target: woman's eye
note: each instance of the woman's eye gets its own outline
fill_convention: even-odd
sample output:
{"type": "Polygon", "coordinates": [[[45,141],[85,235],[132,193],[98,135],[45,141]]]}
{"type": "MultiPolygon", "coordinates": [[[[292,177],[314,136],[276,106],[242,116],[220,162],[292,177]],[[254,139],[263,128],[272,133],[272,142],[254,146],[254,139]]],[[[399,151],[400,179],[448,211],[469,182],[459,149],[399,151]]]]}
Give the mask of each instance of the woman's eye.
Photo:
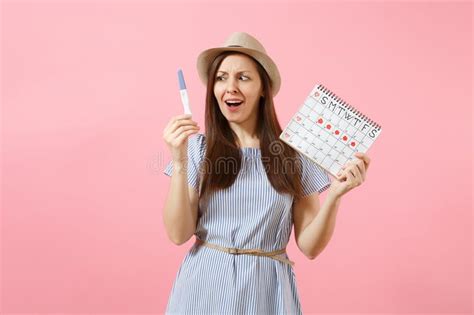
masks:
{"type": "MultiPolygon", "coordinates": [[[[217,76],[216,79],[216,81],[219,81],[224,80],[224,77],[222,76],[217,76]]],[[[241,76],[239,77],[244,79],[244,81],[246,81],[250,79],[246,76],[241,76]]]]}

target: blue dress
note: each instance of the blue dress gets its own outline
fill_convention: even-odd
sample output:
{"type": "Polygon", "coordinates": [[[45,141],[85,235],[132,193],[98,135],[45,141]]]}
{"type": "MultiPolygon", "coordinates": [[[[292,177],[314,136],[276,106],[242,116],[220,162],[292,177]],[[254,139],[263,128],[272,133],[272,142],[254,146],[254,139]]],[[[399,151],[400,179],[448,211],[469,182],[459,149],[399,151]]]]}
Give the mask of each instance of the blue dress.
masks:
{"type": "MultiPolygon", "coordinates": [[[[234,255],[211,248],[193,244],[182,262],[171,290],[165,314],[302,314],[294,273],[292,266],[268,257],[249,255],[234,255]]],[[[200,199],[197,228],[195,234],[199,239],[222,246],[245,249],[261,249],[265,251],[275,251],[286,247],[292,230],[292,210],[293,196],[289,194],[279,194],[271,185],[266,175],[262,161],[260,148],[240,148],[242,155],[242,168],[232,187],[211,194],[206,203],[200,199]]],[[[302,179],[304,195],[326,190],[331,182],[327,172],[298,152],[302,162],[302,179]]],[[[199,165],[204,159],[206,147],[204,134],[197,134],[188,139],[188,183],[198,191],[200,178],[199,165]]],[[[164,173],[171,177],[173,166],[171,160],[165,167],[164,173]]],[[[285,252],[281,257],[289,258],[285,252]]]]}

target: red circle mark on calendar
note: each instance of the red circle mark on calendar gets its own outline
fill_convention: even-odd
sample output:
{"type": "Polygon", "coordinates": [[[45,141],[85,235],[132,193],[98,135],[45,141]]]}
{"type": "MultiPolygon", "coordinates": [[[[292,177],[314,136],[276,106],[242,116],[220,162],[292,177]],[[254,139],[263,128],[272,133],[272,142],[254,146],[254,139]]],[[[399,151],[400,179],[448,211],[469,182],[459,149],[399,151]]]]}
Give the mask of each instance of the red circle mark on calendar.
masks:
{"type": "Polygon", "coordinates": [[[320,124],[324,123],[323,122],[323,119],[321,118],[319,118],[317,122],[320,124]]]}
{"type": "Polygon", "coordinates": [[[353,146],[355,146],[355,142],[351,142],[351,146],[355,147],[353,146]]]}
{"type": "Polygon", "coordinates": [[[337,135],[339,135],[340,131],[339,133],[339,130],[336,130],[335,133],[337,135]]]}
{"type": "Polygon", "coordinates": [[[347,136],[343,136],[342,140],[343,139],[345,141],[347,141],[348,137],[347,139],[347,136]]]}
{"type": "Polygon", "coordinates": [[[326,127],[327,129],[331,129],[331,125],[329,124],[327,124],[326,127]]]}

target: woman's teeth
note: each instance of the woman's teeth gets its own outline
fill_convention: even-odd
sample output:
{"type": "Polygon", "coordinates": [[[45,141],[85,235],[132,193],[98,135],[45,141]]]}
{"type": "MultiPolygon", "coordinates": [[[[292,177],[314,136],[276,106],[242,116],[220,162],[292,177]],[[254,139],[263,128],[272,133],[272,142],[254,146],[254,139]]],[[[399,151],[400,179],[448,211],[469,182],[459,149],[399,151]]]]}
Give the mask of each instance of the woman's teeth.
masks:
{"type": "Polygon", "coordinates": [[[242,101],[225,101],[225,103],[229,106],[238,106],[242,104],[244,102],[242,101]]]}

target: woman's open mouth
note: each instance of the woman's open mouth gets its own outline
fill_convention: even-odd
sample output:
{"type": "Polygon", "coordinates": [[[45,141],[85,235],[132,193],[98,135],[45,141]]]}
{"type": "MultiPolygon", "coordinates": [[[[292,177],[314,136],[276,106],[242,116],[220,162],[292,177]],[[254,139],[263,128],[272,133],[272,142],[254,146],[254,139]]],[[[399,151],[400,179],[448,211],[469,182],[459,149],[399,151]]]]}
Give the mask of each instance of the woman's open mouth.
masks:
{"type": "Polygon", "coordinates": [[[227,106],[230,111],[237,111],[243,103],[243,101],[233,100],[227,100],[225,102],[227,106]]]}

